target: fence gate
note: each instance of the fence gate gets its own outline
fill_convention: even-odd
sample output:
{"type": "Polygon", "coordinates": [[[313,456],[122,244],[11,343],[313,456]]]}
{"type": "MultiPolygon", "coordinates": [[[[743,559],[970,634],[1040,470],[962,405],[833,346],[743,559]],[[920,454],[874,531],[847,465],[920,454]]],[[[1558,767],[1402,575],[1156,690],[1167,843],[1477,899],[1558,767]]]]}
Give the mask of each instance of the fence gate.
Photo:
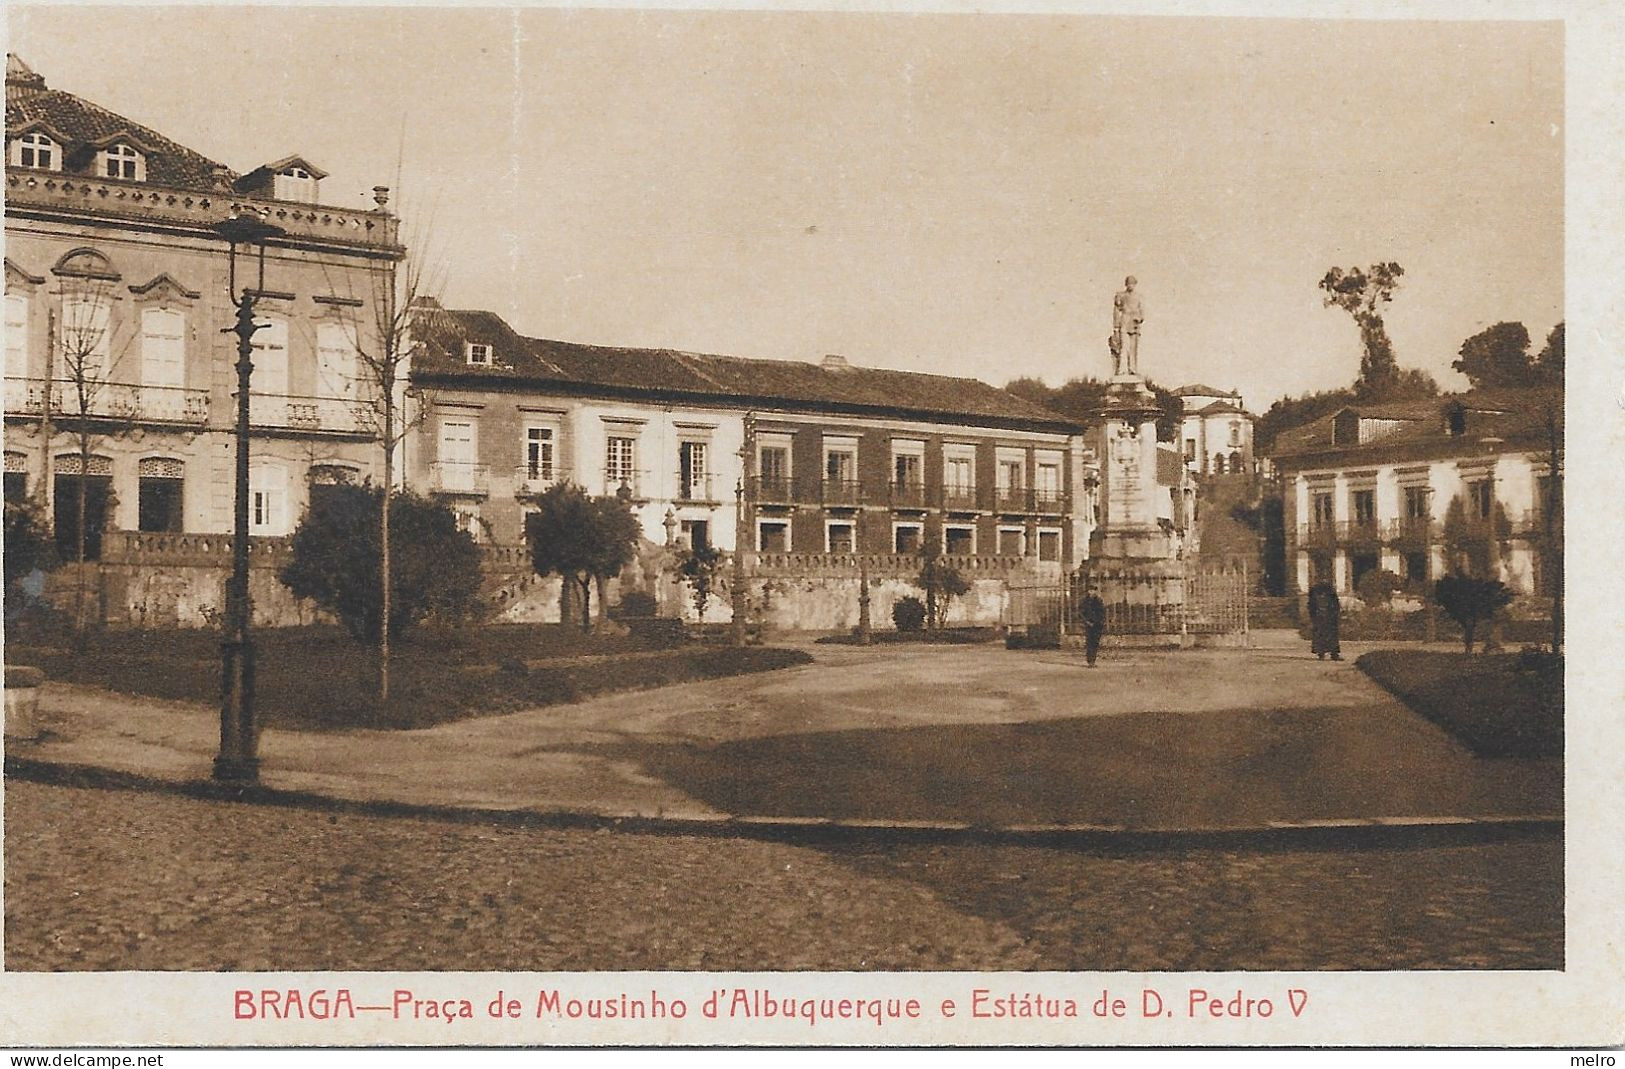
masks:
{"type": "Polygon", "coordinates": [[[1242,635],[1248,631],[1250,582],[1246,570],[1162,574],[1152,570],[1128,568],[1096,568],[1084,573],[1068,575],[1053,583],[1008,586],[1004,623],[1019,632],[1031,628],[1058,628],[1061,634],[1081,634],[1081,603],[1090,587],[1103,599],[1108,635],[1242,635]]]}

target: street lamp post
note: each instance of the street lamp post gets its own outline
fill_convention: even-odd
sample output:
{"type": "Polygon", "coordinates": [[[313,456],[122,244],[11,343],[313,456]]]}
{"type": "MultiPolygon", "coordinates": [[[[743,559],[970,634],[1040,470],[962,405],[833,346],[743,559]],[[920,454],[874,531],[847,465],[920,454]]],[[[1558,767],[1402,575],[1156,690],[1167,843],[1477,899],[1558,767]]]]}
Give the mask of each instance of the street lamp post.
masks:
{"type": "Polygon", "coordinates": [[[224,783],[247,785],[258,781],[257,733],[254,719],[255,653],[251,637],[251,604],[249,592],[249,432],[253,334],[266,325],[253,322],[256,295],[264,289],[264,242],[286,232],[253,214],[242,214],[216,224],[214,230],[230,244],[229,287],[236,310],[234,325],[220,332],[237,335],[237,371],[236,456],[232,575],[227,588],[226,632],[222,642],[222,694],[220,748],[213,765],[213,778],[224,783]],[[257,246],[258,275],[256,288],[237,290],[236,265],[238,245],[257,246]]]}

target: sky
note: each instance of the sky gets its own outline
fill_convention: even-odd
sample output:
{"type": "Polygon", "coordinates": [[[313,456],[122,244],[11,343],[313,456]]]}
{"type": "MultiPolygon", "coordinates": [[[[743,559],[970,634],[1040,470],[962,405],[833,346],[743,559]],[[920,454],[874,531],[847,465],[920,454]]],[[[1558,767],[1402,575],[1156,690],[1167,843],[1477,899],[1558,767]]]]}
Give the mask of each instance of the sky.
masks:
{"type": "Polygon", "coordinates": [[[413,8],[10,8],[8,46],[54,87],[82,95],[241,171],[296,152],[329,171],[323,201],[367,208],[374,184],[392,185],[415,251],[432,259],[446,305],[495,310],[525,335],[803,361],[838,352],[856,364],[1006,380],[1108,375],[1111,297],[1132,272],[1147,306],[1139,366],[1156,382],[1237,388],[1256,412],[1279,396],[1349,384],[1359,368],[1359,334],[1346,312],[1324,307],[1316,284],[1328,269],[1397,260],[1406,274],[1385,316],[1400,365],[1426,368],[1448,389],[1466,385],[1449,367],[1465,337],[1501,320],[1523,321],[1538,348],[1563,313],[1563,27],[1557,22],[1318,21],[1250,18],[413,8]]]}

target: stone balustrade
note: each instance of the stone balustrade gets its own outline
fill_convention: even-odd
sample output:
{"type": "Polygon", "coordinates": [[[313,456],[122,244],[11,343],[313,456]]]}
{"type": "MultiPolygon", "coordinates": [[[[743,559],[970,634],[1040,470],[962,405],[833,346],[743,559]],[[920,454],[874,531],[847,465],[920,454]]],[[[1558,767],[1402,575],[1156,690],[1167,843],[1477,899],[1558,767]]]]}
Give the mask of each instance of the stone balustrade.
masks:
{"type": "Polygon", "coordinates": [[[7,212],[15,214],[30,209],[110,215],[141,222],[174,224],[204,229],[235,215],[251,212],[283,228],[291,238],[376,247],[392,253],[398,251],[398,222],[393,216],[379,210],[362,210],[243,197],[231,191],[206,192],[165,188],[142,182],[18,170],[6,173],[7,212]]]}
{"type": "MultiPolygon", "coordinates": [[[[163,532],[109,531],[103,535],[102,561],[111,564],[157,564],[219,567],[229,569],[232,562],[233,536],[229,533],[194,534],[163,532]]],[[[250,567],[275,567],[285,563],[291,553],[291,539],[287,537],[270,537],[256,536],[249,539],[250,567]]]]}
{"type": "MultiPolygon", "coordinates": [[[[74,379],[57,379],[52,382],[51,407],[53,414],[70,417],[81,415],[126,422],[201,425],[207,423],[209,412],[209,393],[203,389],[111,382],[88,383],[84,403],[74,379]]],[[[45,406],[45,379],[7,376],[4,393],[6,415],[41,416],[45,406]]]]}
{"type": "MultiPolygon", "coordinates": [[[[922,557],[911,553],[875,554],[808,553],[765,553],[752,554],[753,559],[747,562],[751,574],[758,576],[811,578],[816,577],[858,577],[865,569],[872,578],[917,575],[922,564],[922,557]]],[[[1037,559],[1014,556],[971,555],[943,555],[939,560],[968,578],[1005,578],[1030,574],[1038,567],[1037,559]]]]}

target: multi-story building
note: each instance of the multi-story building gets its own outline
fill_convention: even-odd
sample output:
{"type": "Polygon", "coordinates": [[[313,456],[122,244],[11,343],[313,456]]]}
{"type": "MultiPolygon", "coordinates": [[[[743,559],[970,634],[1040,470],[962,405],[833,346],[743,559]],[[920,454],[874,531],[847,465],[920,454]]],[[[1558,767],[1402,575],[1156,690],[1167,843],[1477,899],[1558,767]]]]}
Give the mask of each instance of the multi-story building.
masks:
{"type": "Polygon", "coordinates": [[[423,308],[412,379],[425,409],[406,463],[415,486],[451,501],[494,542],[520,541],[528,499],[554,482],[569,480],[595,494],[618,494],[631,500],[650,542],[704,541],[731,551],[743,529],[751,551],[767,554],[910,554],[930,540],[952,555],[1026,558],[1065,567],[1087,554],[1095,475],[1078,427],[1052,413],[976,380],[858,367],[837,356],[814,363],[712,356],[666,350],[609,348],[521,337],[493,313],[423,308]]]}
{"type": "Polygon", "coordinates": [[[1185,466],[1193,473],[1203,475],[1251,472],[1253,468],[1253,424],[1256,418],[1244,409],[1239,392],[1197,384],[1182,387],[1174,391],[1183,404],[1184,412],[1180,435],[1185,466]]]}
{"type": "Polygon", "coordinates": [[[1382,567],[1417,585],[1454,571],[1500,579],[1519,593],[1544,593],[1551,579],[1549,566],[1560,546],[1560,482],[1554,482],[1554,459],[1561,475],[1561,400],[1553,393],[1534,390],[1481,391],[1425,401],[1355,405],[1279,436],[1273,458],[1281,474],[1285,496],[1288,566],[1300,594],[1313,582],[1330,579],[1340,591],[1353,590],[1365,573],[1382,567]]]}
{"type": "MultiPolygon", "coordinates": [[[[387,298],[402,251],[382,186],[370,211],[320,204],[321,169],[298,156],[286,156],[239,173],[151,129],[47,83],[13,56],[8,58],[6,78],[5,490],[8,497],[31,496],[51,504],[63,549],[77,545],[78,497],[84,495],[88,556],[99,556],[103,531],[221,533],[233,529],[236,338],[222,331],[234,322],[227,244],[213,228],[228,218],[252,212],[284,231],[264,249],[264,287],[257,294],[251,401],[251,532],[279,536],[292,531],[314,484],[370,476],[379,461],[370,390],[360,353],[375,350],[376,301],[387,298]]],[[[257,284],[253,254],[238,265],[238,286],[257,284]]]]}

